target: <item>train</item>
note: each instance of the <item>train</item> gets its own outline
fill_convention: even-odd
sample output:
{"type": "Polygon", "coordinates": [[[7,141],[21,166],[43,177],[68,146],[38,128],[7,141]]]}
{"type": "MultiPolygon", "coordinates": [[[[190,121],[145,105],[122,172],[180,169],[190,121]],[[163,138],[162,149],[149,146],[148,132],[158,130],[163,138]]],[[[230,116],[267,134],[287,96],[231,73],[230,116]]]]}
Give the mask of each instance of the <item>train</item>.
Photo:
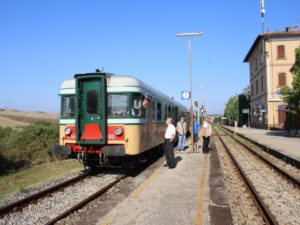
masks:
{"type": "Polygon", "coordinates": [[[75,74],[73,79],[65,80],[62,84],[59,93],[61,101],[61,109],[59,123],[59,144],[55,145],[52,151],[54,155],[75,156],[82,161],[84,165],[90,168],[95,168],[103,166],[121,166],[127,168],[135,167],[139,162],[149,156],[153,150],[160,149],[164,141],[163,137],[165,128],[165,121],[167,117],[172,117],[175,125],[181,117],[188,116],[187,108],[183,105],[133,76],[123,75],[117,75],[105,72],[97,71],[92,73],[75,74]]]}

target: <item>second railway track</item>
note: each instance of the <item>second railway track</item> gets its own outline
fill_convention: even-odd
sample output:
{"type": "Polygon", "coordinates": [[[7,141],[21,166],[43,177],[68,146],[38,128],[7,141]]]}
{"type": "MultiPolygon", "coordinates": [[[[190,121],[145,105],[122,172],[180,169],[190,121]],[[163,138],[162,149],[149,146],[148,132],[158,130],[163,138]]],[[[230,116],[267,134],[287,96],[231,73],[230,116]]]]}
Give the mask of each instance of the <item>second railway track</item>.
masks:
{"type": "Polygon", "coordinates": [[[272,168],[272,164],[267,165],[265,161],[256,156],[240,143],[234,140],[230,135],[219,128],[216,129],[221,141],[240,171],[246,182],[254,197],[264,218],[265,224],[299,224],[300,212],[300,190],[297,182],[291,181],[290,177],[285,177],[284,173],[280,173],[277,169],[272,168]]]}

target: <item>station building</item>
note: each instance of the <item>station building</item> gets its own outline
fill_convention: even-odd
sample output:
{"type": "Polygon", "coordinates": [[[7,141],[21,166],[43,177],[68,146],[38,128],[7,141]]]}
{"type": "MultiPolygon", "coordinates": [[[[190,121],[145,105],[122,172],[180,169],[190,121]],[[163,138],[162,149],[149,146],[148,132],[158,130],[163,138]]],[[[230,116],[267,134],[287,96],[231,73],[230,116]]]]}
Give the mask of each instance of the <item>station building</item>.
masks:
{"type": "Polygon", "coordinates": [[[294,28],[287,27],[285,31],[280,31],[263,33],[258,35],[243,61],[249,63],[250,75],[250,93],[251,102],[250,111],[251,125],[252,127],[268,129],[283,129],[284,124],[286,117],[286,104],[283,100],[280,91],[281,87],[286,85],[292,88],[293,74],[289,71],[295,62],[295,49],[300,47],[300,31],[296,25],[294,28]]]}

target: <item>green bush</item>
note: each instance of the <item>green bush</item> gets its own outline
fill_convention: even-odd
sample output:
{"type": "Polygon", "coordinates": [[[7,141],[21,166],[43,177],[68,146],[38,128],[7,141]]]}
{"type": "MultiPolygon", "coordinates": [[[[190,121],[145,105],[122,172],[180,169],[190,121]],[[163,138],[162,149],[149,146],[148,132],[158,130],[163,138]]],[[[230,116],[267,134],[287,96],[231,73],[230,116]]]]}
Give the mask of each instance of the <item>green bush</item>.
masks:
{"type": "Polygon", "coordinates": [[[26,126],[20,129],[2,128],[0,127],[0,173],[7,173],[8,171],[18,169],[25,166],[29,166],[35,164],[52,160],[51,151],[52,146],[57,143],[59,134],[59,129],[57,124],[48,123],[44,122],[40,122],[33,125],[26,126]]]}

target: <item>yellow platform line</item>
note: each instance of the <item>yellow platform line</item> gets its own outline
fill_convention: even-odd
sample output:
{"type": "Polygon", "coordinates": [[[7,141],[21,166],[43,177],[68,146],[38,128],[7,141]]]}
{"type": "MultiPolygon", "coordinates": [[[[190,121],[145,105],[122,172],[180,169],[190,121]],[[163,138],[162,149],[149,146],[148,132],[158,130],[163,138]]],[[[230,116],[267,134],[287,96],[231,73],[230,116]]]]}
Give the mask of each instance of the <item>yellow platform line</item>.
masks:
{"type": "Polygon", "coordinates": [[[194,222],[194,225],[201,225],[203,224],[203,220],[204,202],[206,186],[206,181],[208,173],[208,156],[209,155],[205,154],[203,160],[203,162],[200,168],[200,179],[198,194],[196,202],[196,207],[195,205],[196,210],[194,222]]]}

